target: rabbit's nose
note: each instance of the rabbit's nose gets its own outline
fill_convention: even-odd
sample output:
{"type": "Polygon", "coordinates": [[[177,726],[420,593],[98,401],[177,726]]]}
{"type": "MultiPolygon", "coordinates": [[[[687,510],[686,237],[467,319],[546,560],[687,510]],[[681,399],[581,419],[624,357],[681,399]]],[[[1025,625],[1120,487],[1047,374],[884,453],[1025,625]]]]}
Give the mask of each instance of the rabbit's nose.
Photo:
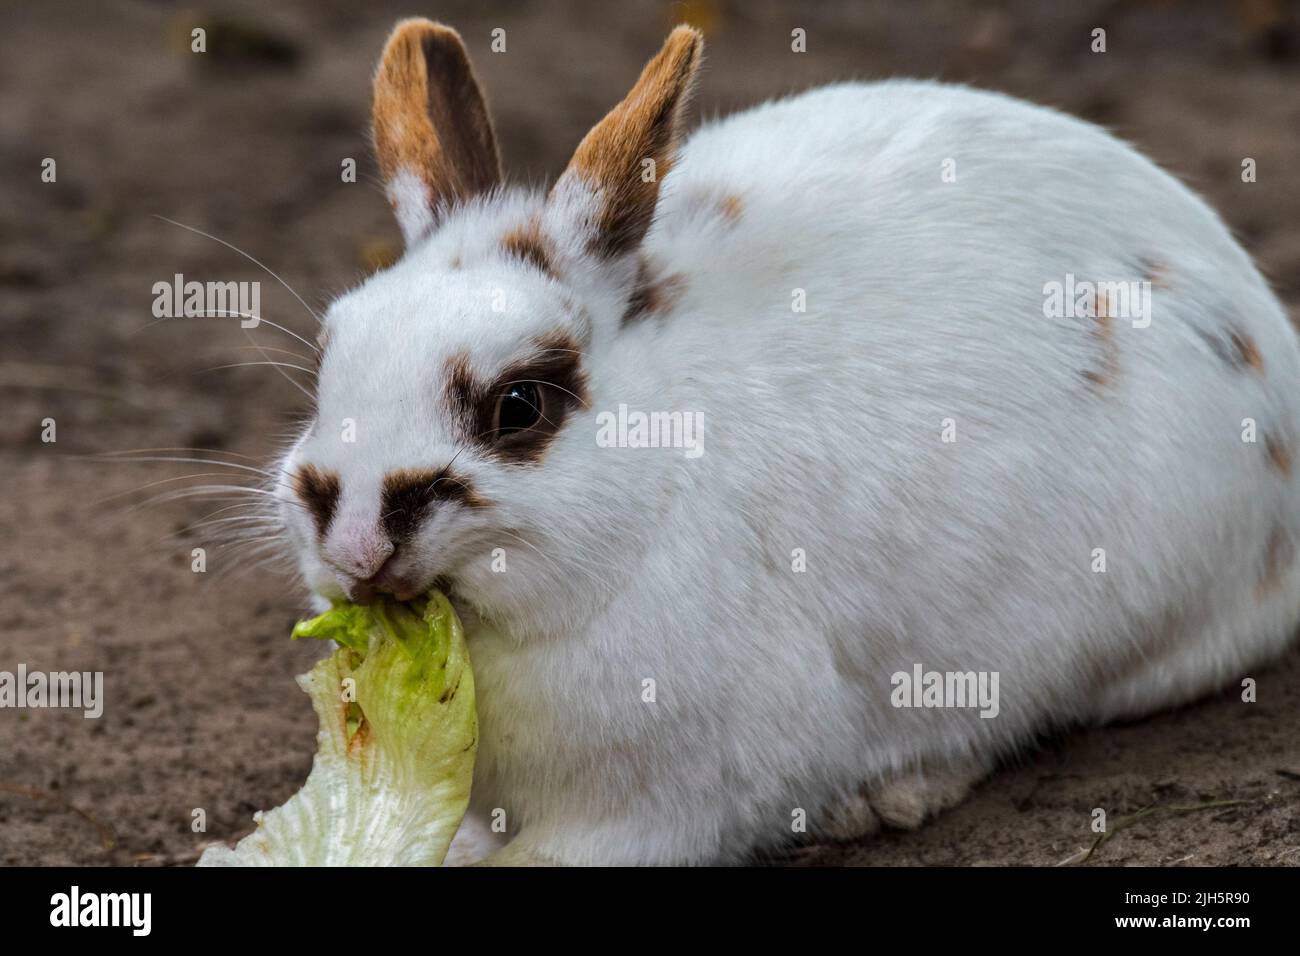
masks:
{"type": "Polygon", "coordinates": [[[347,579],[348,583],[370,587],[381,582],[383,568],[396,551],[396,544],[374,523],[359,521],[341,523],[331,529],[322,549],[322,556],[326,562],[347,579]]]}

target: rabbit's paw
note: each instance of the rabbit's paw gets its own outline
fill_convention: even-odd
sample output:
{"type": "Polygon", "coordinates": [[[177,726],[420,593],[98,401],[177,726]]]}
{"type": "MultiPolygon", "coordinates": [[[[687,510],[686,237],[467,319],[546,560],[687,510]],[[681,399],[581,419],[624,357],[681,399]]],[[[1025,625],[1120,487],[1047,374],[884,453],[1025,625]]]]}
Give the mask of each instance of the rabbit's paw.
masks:
{"type": "Polygon", "coordinates": [[[983,762],[965,761],[957,764],[922,768],[861,789],[847,798],[832,810],[824,832],[831,840],[852,840],[875,834],[882,825],[907,830],[916,829],[928,818],[961,802],[975,783],[985,775],[988,766],[983,762]]]}

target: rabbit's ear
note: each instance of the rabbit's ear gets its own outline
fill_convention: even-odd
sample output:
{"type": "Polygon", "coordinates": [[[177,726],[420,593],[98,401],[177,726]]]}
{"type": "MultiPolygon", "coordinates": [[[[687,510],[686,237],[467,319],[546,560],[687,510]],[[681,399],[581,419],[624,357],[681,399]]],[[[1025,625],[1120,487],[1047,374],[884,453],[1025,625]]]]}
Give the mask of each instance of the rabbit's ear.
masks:
{"type": "Polygon", "coordinates": [[[374,79],[373,139],[387,193],[408,246],[431,231],[441,210],[497,186],[501,179],[498,151],[485,99],[473,72],[464,44],[454,30],[422,18],[400,21],[387,42],[374,79]]]}
{"type": "Polygon", "coordinates": [[[671,32],[660,52],[647,64],[628,96],[586,135],[554,188],[552,198],[566,205],[575,200],[582,209],[588,250],[606,258],[619,256],[634,249],[644,236],[652,221],[661,181],[673,162],[680,118],[702,55],[703,36],[691,27],[679,26],[671,32]]]}

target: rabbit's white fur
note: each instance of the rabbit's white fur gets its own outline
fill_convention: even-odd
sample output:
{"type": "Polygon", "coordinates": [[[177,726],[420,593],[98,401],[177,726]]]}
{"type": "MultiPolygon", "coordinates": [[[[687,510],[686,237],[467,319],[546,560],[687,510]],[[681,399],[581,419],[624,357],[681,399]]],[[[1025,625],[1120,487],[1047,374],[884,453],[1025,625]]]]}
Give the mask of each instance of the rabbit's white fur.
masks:
{"type": "MultiPolygon", "coordinates": [[[[409,545],[413,565],[452,577],[470,625],[482,734],[471,810],[481,818],[502,807],[512,838],[503,861],[657,864],[737,860],[788,841],[801,809],[812,833],[825,832],[858,791],[929,767],[981,766],[1056,725],[1147,713],[1240,680],[1286,643],[1300,617],[1300,587],[1288,544],[1300,535],[1300,508],[1286,458],[1300,420],[1297,340],[1276,298],[1216,215],[1176,180],[1097,127],[1002,96],[939,84],[901,81],[823,88],[705,125],[684,142],[640,251],[679,291],[669,312],[620,326],[633,275],[631,258],[601,265],[583,250],[581,182],[564,183],[554,198],[508,191],[454,207],[425,241],[331,307],[316,424],[285,459],[284,496],[300,462],[337,470],[343,482],[338,520],[375,521],[384,472],[451,461],[495,507],[438,509],[409,545]],[[439,399],[445,358],[463,350],[485,374],[556,326],[580,338],[590,395],[537,466],[502,466],[461,449],[439,399]],[[1122,318],[1044,318],[1045,282],[1156,278],[1149,328],[1122,318]],[[703,414],[705,452],[597,447],[596,414],[618,407],[703,414]],[[895,709],[891,674],[925,670],[1000,673],[999,715],[985,720],[973,709],[895,709]],[[501,233],[539,215],[560,264],[558,281],[498,252],[501,233]],[[492,548],[505,548],[507,573],[492,573],[492,548]],[[356,443],[339,441],[343,418],[356,421],[356,443]],[[1243,441],[1243,418],[1257,422],[1257,442],[1243,441]]],[[[284,510],[308,580],[320,594],[338,593],[302,508],[284,510]]]]}

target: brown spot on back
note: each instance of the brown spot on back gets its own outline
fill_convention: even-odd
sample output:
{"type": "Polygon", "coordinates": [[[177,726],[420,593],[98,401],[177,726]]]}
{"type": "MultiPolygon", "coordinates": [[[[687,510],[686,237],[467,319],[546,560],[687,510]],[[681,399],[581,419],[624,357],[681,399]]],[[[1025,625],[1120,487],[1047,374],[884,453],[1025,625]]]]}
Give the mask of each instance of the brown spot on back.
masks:
{"type": "Polygon", "coordinates": [[[1265,551],[1263,571],[1256,587],[1256,598],[1265,598],[1276,591],[1284,574],[1293,562],[1295,555],[1295,546],[1290,536],[1280,527],[1275,527],[1268,538],[1265,551]]]}
{"type": "Polygon", "coordinates": [[[295,494],[305,505],[312,516],[318,535],[324,536],[336,510],[340,492],[340,482],[337,473],[324,471],[306,463],[298,468],[293,480],[295,494]]]}
{"type": "Polygon", "coordinates": [[[743,202],[739,196],[734,194],[726,194],[719,200],[718,207],[720,212],[724,219],[733,224],[739,220],[743,212],[744,206],[743,202]]]}
{"type": "Polygon", "coordinates": [[[381,524],[389,539],[395,544],[412,537],[434,503],[442,501],[456,502],[470,508],[482,508],[490,503],[474,489],[471,482],[463,476],[444,468],[440,470],[428,469],[403,469],[385,474],[381,494],[381,524]]]}
{"type": "Polygon", "coordinates": [[[1254,370],[1262,375],[1264,366],[1262,355],[1253,339],[1247,334],[1234,327],[1229,327],[1225,336],[1201,329],[1194,330],[1210,348],[1218,358],[1237,371],[1254,370]]]}
{"type": "Polygon", "coordinates": [[[685,277],[676,274],[664,275],[654,268],[644,256],[638,260],[637,275],[622,320],[623,327],[645,318],[670,312],[684,291],[685,277]]]}
{"type": "Polygon", "coordinates": [[[680,25],[670,34],[661,50],[646,66],[629,94],[587,134],[578,147],[560,182],[576,177],[598,192],[601,204],[591,245],[592,252],[603,257],[614,257],[630,251],[644,236],[652,220],[661,182],[670,170],[674,157],[680,116],[700,60],[703,42],[699,32],[680,25]],[[642,161],[654,161],[654,176],[642,176],[642,161]]]}
{"type": "Polygon", "coordinates": [[[1095,298],[1092,335],[1101,350],[1102,370],[1087,370],[1082,373],[1085,379],[1098,388],[1103,388],[1112,383],[1119,371],[1118,346],[1114,339],[1113,320],[1108,299],[1104,292],[1098,292],[1095,298]]]}
{"type": "Polygon", "coordinates": [[[713,220],[727,227],[734,226],[742,216],[744,209],[744,202],[740,195],[732,192],[724,192],[714,186],[701,186],[693,189],[680,207],[683,213],[693,219],[713,220]]]}
{"type": "Polygon", "coordinates": [[[1285,444],[1275,439],[1270,435],[1266,435],[1264,442],[1266,451],[1272,464],[1285,476],[1290,476],[1292,465],[1291,454],[1285,444]]]}
{"type": "Polygon", "coordinates": [[[1253,339],[1243,332],[1234,329],[1229,331],[1229,339],[1236,352],[1238,366],[1243,368],[1248,367],[1262,373],[1263,367],[1262,356],[1253,339]]]}
{"type": "Polygon", "coordinates": [[[531,264],[547,275],[555,276],[552,258],[540,232],[540,229],[536,221],[514,229],[503,237],[502,243],[507,253],[523,261],[531,264]]]}
{"type": "Polygon", "coordinates": [[[1144,281],[1149,282],[1153,288],[1163,289],[1169,287],[1168,279],[1169,271],[1167,264],[1144,256],[1139,261],[1143,274],[1144,281]]]}

